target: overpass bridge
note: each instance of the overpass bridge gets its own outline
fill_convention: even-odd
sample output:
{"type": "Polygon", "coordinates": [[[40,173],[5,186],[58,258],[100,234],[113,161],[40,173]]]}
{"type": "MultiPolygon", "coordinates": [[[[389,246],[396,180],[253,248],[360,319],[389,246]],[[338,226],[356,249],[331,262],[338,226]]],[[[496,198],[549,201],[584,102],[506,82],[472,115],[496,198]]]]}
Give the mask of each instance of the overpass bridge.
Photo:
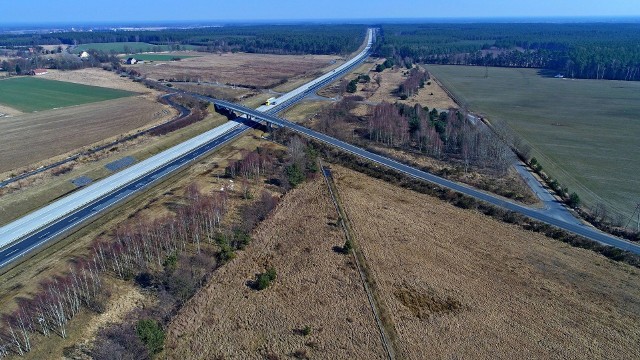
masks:
{"type": "Polygon", "coordinates": [[[487,193],[464,184],[452,181],[401,163],[392,159],[382,156],[313,130],[274,115],[249,108],[242,105],[222,100],[215,99],[199,95],[200,99],[211,102],[218,108],[226,109],[235,113],[240,114],[251,120],[287,128],[305,136],[309,137],[357,156],[408,175],[417,179],[423,180],[464,194],[486,202],[504,209],[516,212],[531,218],[560,228],[596,241],[602,244],[640,254],[640,245],[622,239],[600,231],[587,225],[567,222],[563,219],[546,213],[546,209],[531,208],[508,200],[493,194],[487,193]]]}

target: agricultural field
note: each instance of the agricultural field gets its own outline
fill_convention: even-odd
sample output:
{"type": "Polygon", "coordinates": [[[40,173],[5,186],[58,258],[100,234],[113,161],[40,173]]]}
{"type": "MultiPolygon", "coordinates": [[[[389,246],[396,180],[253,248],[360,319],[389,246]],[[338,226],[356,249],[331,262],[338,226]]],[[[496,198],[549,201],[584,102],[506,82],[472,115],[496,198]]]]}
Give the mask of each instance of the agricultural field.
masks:
{"type": "Polygon", "coordinates": [[[26,166],[103,140],[111,138],[149,124],[168,120],[176,112],[170,107],[139,96],[118,99],[97,103],[32,113],[0,118],[0,173],[26,166]]]}
{"type": "Polygon", "coordinates": [[[533,147],[533,154],[543,166],[544,170],[563,185],[576,192],[587,205],[604,204],[614,216],[626,224],[636,205],[640,201],[638,169],[640,169],[640,141],[640,82],[559,79],[534,69],[492,68],[460,66],[443,66],[429,65],[427,69],[472,110],[481,114],[493,122],[505,123],[533,147]]]}
{"type": "Polygon", "coordinates": [[[133,57],[138,60],[149,61],[171,61],[174,59],[183,59],[195,57],[197,56],[193,55],[169,54],[167,54],[141,53],[143,54],[129,54],[122,57],[125,58],[133,57]]]}
{"type": "Polygon", "coordinates": [[[132,68],[151,79],[160,79],[181,81],[188,80],[192,81],[215,82],[258,87],[264,88],[273,87],[281,83],[295,81],[295,77],[311,77],[336,59],[336,56],[324,55],[307,55],[303,56],[287,55],[273,55],[238,53],[226,53],[222,54],[208,54],[173,62],[136,65],[132,68]]]}
{"type": "Polygon", "coordinates": [[[147,98],[152,99],[161,94],[159,91],[148,88],[141,83],[132,81],[127,77],[122,77],[111,71],[105,71],[99,68],[85,68],[71,71],[50,70],[46,77],[47,79],[100,87],[116,89],[139,93],[148,95],[147,98]]]}
{"type": "MultiPolygon", "coordinates": [[[[141,42],[117,42],[113,43],[91,43],[79,45],[72,49],[74,53],[78,53],[89,50],[94,50],[117,53],[132,53],[151,52],[166,51],[173,50],[167,45],[157,45],[141,42]]],[[[180,50],[192,50],[197,47],[190,45],[180,45],[180,50]]]]}
{"type": "Polygon", "coordinates": [[[0,92],[2,96],[0,103],[23,112],[32,112],[65,107],[121,98],[135,95],[135,93],[121,90],[91,86],[32,77],[17,77],[0,81],[0,92]]]}
{"type": "Polygon", "coordinates": [[[344,244],[344,236],[337,222],[337,214],[331,202],[327,187],[321,177],[289,193],[275,211],[252,235],[252,243],[233,260],[215,272],[207,285],[191,299],[172,321],[169,327],[165,352],[167,358],[213,359],[218,358],[251,359],[300,357],[304,353],[311,358],[334,359],[380,359],[385,358],[378,331],[362,284],[351,257],[335,252],[332,248],[344,244]],[[245,284],[268,266],[274,266],[278,275],[273,285],[262,291],[253,290],[245,284]],[[309,333],[305,336],[303,329],[309,326],[309,333]]]}
{"type": "Polygon", "coordinates": [[[407,190],[335,165],[332,170],[342,202],[352,225],[356,246],[361,249],[376,285],[376,292],[388,311],[398,335],[398,357],[409,359],[440,358],[475,358],[508,359],[533,358],[591,358],[628,359],[640,357],[640,279],[637,268],[609,260],[601,256],[487,217],[471,210],[463,210],[426,195],[407,190]]]}

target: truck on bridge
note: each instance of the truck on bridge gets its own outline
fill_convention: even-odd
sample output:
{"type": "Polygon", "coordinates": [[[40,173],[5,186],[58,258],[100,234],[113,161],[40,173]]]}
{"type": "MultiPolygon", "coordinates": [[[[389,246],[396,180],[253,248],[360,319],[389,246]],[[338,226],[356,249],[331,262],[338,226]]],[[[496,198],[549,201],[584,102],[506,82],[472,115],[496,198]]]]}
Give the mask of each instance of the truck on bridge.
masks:
{"type": "Polygon", "coordinates": [[[272,98],[267,99],[265,103],[265,105],[269,106],[278,104],[276,102],[276,98],[274,97],[270,97],[272,98]]]}

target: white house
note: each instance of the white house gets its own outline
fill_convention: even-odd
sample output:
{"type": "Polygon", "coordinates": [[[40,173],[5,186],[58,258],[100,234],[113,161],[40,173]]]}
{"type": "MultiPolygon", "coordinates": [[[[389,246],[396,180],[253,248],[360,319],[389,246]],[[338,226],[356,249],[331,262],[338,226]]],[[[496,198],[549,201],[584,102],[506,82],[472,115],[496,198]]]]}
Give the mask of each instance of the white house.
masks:
{"type": "Polygon", "coordinates": [[[80,59],[84,60],[89,59],[90,55],[88,52],[84,51],[82,51],[79,56],[80,58],[80,59]]]}

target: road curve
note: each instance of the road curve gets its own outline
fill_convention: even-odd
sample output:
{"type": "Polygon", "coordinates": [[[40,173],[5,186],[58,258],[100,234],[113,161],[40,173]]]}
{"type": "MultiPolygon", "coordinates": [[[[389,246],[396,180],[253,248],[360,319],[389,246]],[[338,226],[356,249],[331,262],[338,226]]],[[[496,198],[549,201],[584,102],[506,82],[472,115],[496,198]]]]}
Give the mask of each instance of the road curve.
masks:
{"type": "MultiPolygon", "coordinates": [[[[246,125],[232,120],[218,127],[186,141],[111,176],[77,191],[51,204],[33,212],[0,228],[0,269],[55,238],[71,230],[135,193],[139,192],[163,177],[181,168],[195,159],[243,134],[251,128],[246,125]]],[[[355,57],[336,69],[280,97],[276,106],[262,106],[255,110],[259,115],[264,111],[276,113],[285,109],[301,99],[309,93],[344,75],[367,58],[374,39],[374,29],[367,29],[366,48],[355,57]]],[[[203,98],[202,96],[181,91],[177,92],[203,98]]]]}
{"type": "Polygon", "coordinates": [[[415,178],[427,181],[459,192],[489,203],[521,214],[593,240],[605,245],[611,246],[638,254],[640,254],[640,246],[585,225],[565,221],[545,213],[546,209],[536,209],[512,202],[498,196],[481,191],[467,185],[452,181],[420,170],[363,149],[289,121],[269,114],[262,113],[238,104],[216,99],[201,96],[200,98],[205,99],[220,107],[226,108],[249,116],[259,121],[265,121],[275,125],[287,128],[345,151],[392,169],[399,171],[415,178]]]}

